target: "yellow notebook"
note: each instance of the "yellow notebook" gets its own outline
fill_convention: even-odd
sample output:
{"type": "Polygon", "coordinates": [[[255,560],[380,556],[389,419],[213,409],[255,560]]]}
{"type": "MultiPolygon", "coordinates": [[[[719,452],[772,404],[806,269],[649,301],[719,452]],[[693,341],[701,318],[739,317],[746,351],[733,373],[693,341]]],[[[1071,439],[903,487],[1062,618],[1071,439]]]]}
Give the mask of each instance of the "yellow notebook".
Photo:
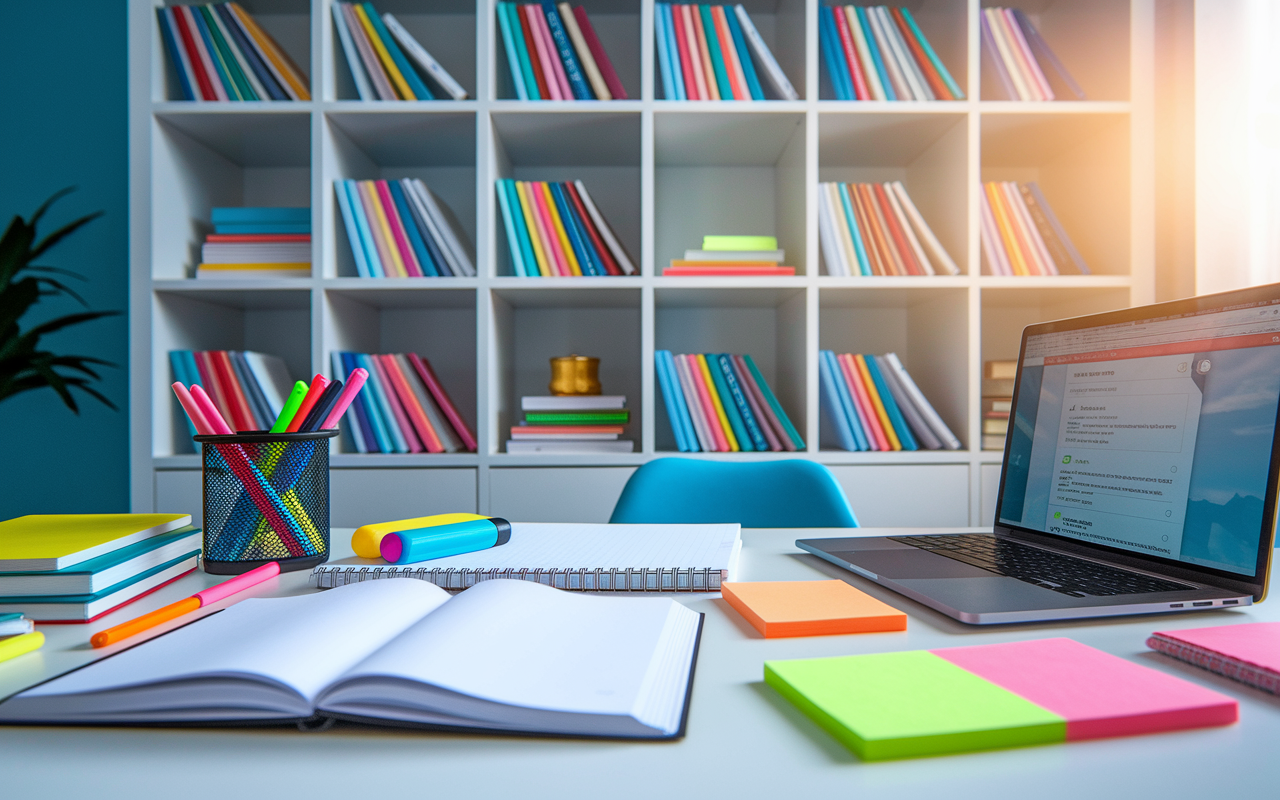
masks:
{"type": "Polygon", "coordinates": [[[123,514],[108,514],[30,515],[0,522],[0,572],[41,571],[60,570],[129,545],[181,528],[192,523],[190,514],[123,514]]]}

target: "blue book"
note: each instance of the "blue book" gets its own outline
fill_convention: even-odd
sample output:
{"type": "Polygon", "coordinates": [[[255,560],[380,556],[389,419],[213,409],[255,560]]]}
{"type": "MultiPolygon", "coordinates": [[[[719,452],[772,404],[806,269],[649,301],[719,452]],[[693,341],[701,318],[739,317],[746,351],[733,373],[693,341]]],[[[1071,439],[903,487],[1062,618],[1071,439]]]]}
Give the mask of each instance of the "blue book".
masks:
{"type": "Polygon", "coordinates": [[[824,350],[819,353],[820,403],[821,409],[835,430],[841,448],[847,451],[859,451],[863,449],[855,439],[843,404],[832,374],[832,369],[828,359],[829,351],[824,350]]]}
{"type": "Polygon", "coordinates": [[[663,99],[672,100],[677,98],[673,84],[673,74],[670,61],[670,54],[665,21],[666,3],[656,3],[654,12],[655,28],[655,39],[658,55],[663,92],[663,99]]]}
{"type": "Polygon", "coordinates": [[[429,253],[420,230],[420,226],[413,213],[399,181],[395,180],[388,180],[387,185],[403,224],[403,229],[426,277],[438,277],[439,272],[429,253]]]}
{"type": "Polygon", "coordinates": [[[668,420],[672,429],[680,452],[692,452],[686,437],[683,421],[680,417],[680,411],[674,398],[674,393],[671,381],[663,355],[665,351],[655,351],[655,372],[661,391],[667,412],[668,420]]]}
{"type": "Polygon", "coordinates": [[[738,409],[756,451],[769,451],[769,445],[760,428],[760,422],[756,419],[746,398],[744,389],[736,373],[731,357],[722,353],[717,359],[734,402],[738,409]]]}
{"type": "Polygon", "coordinates": [[[518,99],[523,100],[530,99],[525,84],[525,80],[519,55],[515,47],[512,34],[511,23],[507,10],[509,3],[499,2],[496,9],[496,13],[511,75],[518,99]]]}
{"type": "Polygon", "coordinates": [[[207,26],[207,22],[199,8],[193,8],[192,18],[199,36],[205,47],[217,75],[216,76],[230,100],[235,101],[243,99],[221,60],[221,53],[215,46],[207,26]]]}
{"type": "Polygon", "coordinates": [[[228,351],[228,359],[232,367],[235,378],[240,385],[252,412],[259,430],[268,430],[274,422],[276,416],[272,412],[263,392],[246,361],[242,351],[228,351]]]}
{"type": "Polygon", "coordinates": [[[397,68],[401,73],[413,94],[416,100],[434,100],[435,96],[418,76],[379,16],[370,2],[364,2],[362,6],[369,19],[371,25],[387,50],[397,68]]]}
{"type": "Polygon", "coordinates": [[[355,354],[356,362],[370,374],[365,385],[371,392],[373,401],[371,405],[375,410],[375,418],[380,418],[391,449],[384,452],[409,453],[410,449],[407,441],[397,421],[387,393],[392,390],[381,383],[379,371],[375,368],[368,354],[355,354]]]}
{"type": "Polygon", "coordinates": [[[359,353],[345,353],[344,358],[344,365],[350,357],[349,372],[360,366],[370,373],[363,390],[356,395],[357,402],[362,402],[370,432],[377,443],[379,452],[386,453],[397,452],[385,418],[382,413],[376,392],[376,374],[371,370],[371,366],[365,356],[359,353]]]}
{"type": "Polygon", "coordinates": [[[83,622],[90,621],[192,571],[197,567],[199,551],[194,550],[94,593],[6,597],[0,597],[0,613],[19,612],[37,622],[83,622]]]}
{"type": "Polygon", "coordinates": [[[359,277],[368,278],[374,277],[366,258],[363,244],[360,237],[360,232],[354,217],[350,198],[344,181],[337,179],[334,183],[335,193],[354,260],[359,277]]]}
{"type": "Polygon", "coordinates": [[[715,390],[720,400],[731,429],[741,451],[750,453],[756,449],[729,389],[722,370],[718,368],[718,356],[714,354],[706,354],[709,370],[715,390]]]}
{"type": "Polygon", "coordinates": [[[519,235],[514,223],[509,197],[506,190],[506,185],[509,179],[498,179],[494,184],[502,215],[508,243],[514,275],[527,278],[528,274],[523,258],[523,252],[520,246],[519,235]]]}
{"type": "Polygon", "coordinates": [[[432,227],[424,217],[422,207],[415,202],[412,206],[414,223],[425,233],[423,239],[432,259],[436,272],[443,277],[451,277],[456,274],[451,268],[435,236],[431,234],[432,227]]]}
{"type": "MultiPolygon", "coordinates": [[[[367,453],[369,449],[358,417],[357,404],[353,401],[348,407],[344,415],[347,425],[346,432],[357,453],[367,453]]],[[[338,351],[331,351],[331,357],[332,373],[335,380],[341,380],[345,383],[349,381],[350,372],[343,362],[343,354],[338,351]]]]}
{"type": "Polygon", "coordinates": [[[745,75],[750,91],[753,100],[764,100],[765,97],[754,66],[746,41],[736,14],[732,7],[726,6],[725,10],[727,23],[745,75]]]}
{"type": "Polygon", "coordinates": [[[506,179],[504,185],[508,202],[512,210],[512,217],[527,276],[532,277],[540,277],[540,272],[537,266],[536,258],[518,194],[516,188],[516,181],[512,179],[506,179]]]}
{"type": "Polygon", "coordinates": [[[680,60],[674,25],[672,4],[665,4],[663,18],[665,32],[668,45],[668,56],[671,66],[672,79],[675,95],[670,99],[688,100],[682,66],[680,60]]]}
{"type": "Polygon", "coordinates": [[[528,99],[533,100],[542,100],[548,98],[543,98],[538,87],[531,59],[537,57],[529,53],[523,34],[520,18],[519,6],[514,3],[506,3],[506,11],[511,28],[515,48],[517,52],[528,99]]]}
{"type": "Polygon", "coordinates": [[[166,50],[169,55],[170,61],[178,78],[184,100],[192,101],[197,99],[191,84],[191,79],[183,68],[182,54],[173,36],[172,23],[173,10],[159,7],[156,9],[159,19],[159,25],[166,50]]]}
{"type": "Polygon", "coordinates": [[[830,373],[835,381],[836,395],[845,417],[849,424],[853,438],[857,446],[856,450],[869,450],[874,449],[873,440],[866,430],[856,402],[836,355],[831,351],[825,351],[823,358],[827,361],[830,373]]]}
{"type": "Polygon", "coordinates": [[[840,44],[833,11],[830,6],[819,5],[819,26],[820,48],[837,100],[854,100],[856,96],[851,96],[846,82],[850,80],[847,60],[840,44]]]}
{"type": "MultiPolygon", "coordinates": [[[[169,352],[169,358],[171,366],[172,376],[175,382],[179,382],[188,387],[193,384],[199,385],[198,372],[194,374],[189,373],[187,368],[186,357],[191,355],[191,351],[175,350],[169,352]]],[[[193,423],[186,413],[182,411],[179,405],[180,415],[186,423],[190,436],[198,435],[193,423]]],[[[200,445],[196,444],[197,450],[200,445]]],[[[178,401],[175,396],[175,403],[178,401]]]]}
{"type": "Polygon", "coordinates": [[[270,70],[261,59],[254,43],[250,41],[226,3],[213,5],[212,9],[222,18],[224,26],[231,34],[238,49],[272,100],[279,101],[289,101],[290,97],[276,81],[270,70]]]}
{"type": "MultiPolygon", "coordinates": [[[[369,393],[362,390],[356,396],[351,406],[356,410],[357,420],[369,452],[390,453],[389,441],[379,437],[379,432],[375,422],[375,416],[371,407],[369,393]]],[[[341,355],[344,371],[348,378],[358,365],[355,358],[355,354],[350,352],[342,352],[341,355]]]]}
{"type": "Polygon", "coordinates": [[[386,272],[372,236],[372,232],[366,216],[364,206],[360,198],[355,180],[344,180],[339,182],[344,186],[359,234],[359,242],[364,252],[372,277],[379,278],[386,276],[386,272]]]}
{"type": "Polygon", "coordinates": [[[679,373],[672,354],[669,350],[660,351],[662,358],[662,362],[672,389],[674,402],[678,412],[678,421],[682,425],[689,448],[689,452],[699,452],[701,448],[696,431],[680,380],[679,373]]]}
{"type": "Polygon", "coordinates": [[[855,7],[855,12],[867,43],[868,51],[882,86],[887,100],[898,100],[894,91],[885,67],[865,8],[861,7],[855,7]]]}
{"type": "Polygon", "coordinates": [[[311,234],[311,223],[220,223],[214,225],[214,232],[218,234],[311,234]]]}
{"type": "Polygon", "coordinates": [[[576,100],[592,100],[596,98],[584,77],[576,55],[554,4],[550,2],[542,2],[542,8],[557,50],[565,70],[567,79],[576,100]]]}
{"type": "Polygon", "coordinates": [[[595,276],[604,276],[608,274],[601,259],[595,250],[582,221],[568,197],[563,184],[552,181],[550,187],[576,251],[584,273],[595,276]]]}
{"type": "Polygon", "coordinates": [[[307,207],[213,207],[211,211],[211,222],[215,224],[230,223],[253,223],[257,224],[274,223],[303,224],[311,225],[311,209],[307,207]]]}
{"type": "Polygon", "coordinates": [[[774,394],[750,354],[743,354],[742,357],[766,402],[775,414],[791,442],[797,450],[805,449],[805,443],[774,394]]]}
{"type": "Polygon", "coordinates": [[[0,574],[0,597],[13,598],[29,596],[90,595],[107,590],[157,566],[198,553],[201,547],[201,530],[189,525],[175,531],[150,538],[60,570],[8,572],[0,574]]]}
{"type": "Polygon", "coordinates": [[[840,183],[837,184],[847,226],[852,238],[859,269],[862,275],[873,275],[867,253],[865,240],[861,232],[853,208],[853,204],[848,184],[840,183]]]}
{"type": "Polygon", "coordinates": [[[920,449],[898,406],[894,397],[873,356],[864,356],[863,360],[872,379],[892,425],[904,450],[914,451],[920,449]]]}

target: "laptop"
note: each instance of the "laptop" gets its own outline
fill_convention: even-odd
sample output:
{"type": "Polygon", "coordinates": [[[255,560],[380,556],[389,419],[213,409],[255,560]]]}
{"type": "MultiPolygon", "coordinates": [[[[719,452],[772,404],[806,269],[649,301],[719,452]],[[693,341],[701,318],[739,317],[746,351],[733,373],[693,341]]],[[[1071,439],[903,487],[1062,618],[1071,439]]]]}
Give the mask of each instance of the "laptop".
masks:
{"type": "Polygon", "coordinates": [[[1280,453],[1280,284],[1029,326],[1023,333],[993,530],[863,538],[801,539],[796,546],[968,624],[993,624],[1197,610],[1251,605],[1264,599],[1274,538],[1280,453]]]}

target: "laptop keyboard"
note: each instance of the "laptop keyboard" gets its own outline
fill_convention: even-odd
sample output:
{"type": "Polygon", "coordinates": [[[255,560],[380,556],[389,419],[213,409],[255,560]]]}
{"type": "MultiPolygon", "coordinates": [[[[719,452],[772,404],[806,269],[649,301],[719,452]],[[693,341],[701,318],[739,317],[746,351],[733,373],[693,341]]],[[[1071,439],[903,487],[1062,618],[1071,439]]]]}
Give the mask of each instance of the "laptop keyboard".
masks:
{"type": "Polygon", "coordinates": [[[1124,595],[1189,590],[1195,587],[1107,566],[1011,541],[988,534],[946,534],[888,537],[892,540],[917,547],[1001,575],[1013,578],[1074,597],[1124,595]]]}

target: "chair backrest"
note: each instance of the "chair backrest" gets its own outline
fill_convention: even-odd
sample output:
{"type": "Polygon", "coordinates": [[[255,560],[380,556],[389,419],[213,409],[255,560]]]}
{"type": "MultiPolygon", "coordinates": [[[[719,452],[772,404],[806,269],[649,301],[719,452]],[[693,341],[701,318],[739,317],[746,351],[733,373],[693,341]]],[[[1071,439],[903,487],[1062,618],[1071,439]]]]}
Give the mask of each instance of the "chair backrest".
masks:
{"type": "Polygon", "coordinates": [[[746,527],[858,527],[858,522],[841,487],[829,469],[813,462],[798,459],[745,463],[675,458],[661,458],[643,464],[629,479],[613,511],[610,523],[696,523],[737,522],[746,527]]]}

